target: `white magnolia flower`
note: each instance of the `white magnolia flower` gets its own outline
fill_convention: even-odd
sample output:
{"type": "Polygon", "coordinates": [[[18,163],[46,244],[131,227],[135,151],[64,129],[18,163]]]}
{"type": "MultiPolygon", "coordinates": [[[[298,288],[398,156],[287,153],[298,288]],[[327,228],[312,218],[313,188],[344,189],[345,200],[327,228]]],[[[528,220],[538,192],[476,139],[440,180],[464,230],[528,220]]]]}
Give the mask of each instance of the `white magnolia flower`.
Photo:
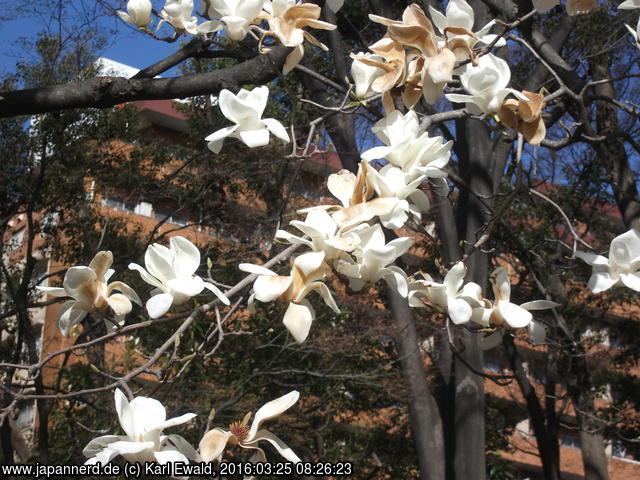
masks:
{"type": "Polygon", "coordinates": [[[450,158],[450,151],[452,147],[452,142],[442,143],[442,137],[431,137],[425,132],[418,136],[419,126],[418,117],[414,110],[410,110],[404,115],[396,109],[375,124],[372,130],[382,141],[386,146],[379,146],[363,152],[362,158],[367,161],[371,161],[375,159],[383,159],[400,168],[406,173],[413,173],[435,178],[441,178],[447,175],[444,169],[450,158]]]}
{"type": "Polygon", "coordinates": [[[300,459],[282,440],[267,430],[259,428],[263,422],[281,415],[298,401],[299,391],[293,391],[281,397],[265,404],[257,411],[250,428],[248,424],[251,416],[250,411],[241,422],[233,422],[229,427],[229,431],[218,428],[208,431],[200,441],[199,448],[203,461],[208,462],[221,459],[227,444],[240,446],[240,447],[257,451],[259,457],[258,461],[267,462],[264,452],[259,446],[259,441],[268,441],[288,462],[299,463],[300,459]]]}
{"type": "Polygon", "coordinates": [[[555,302],[544,300],[538,300],[527,302],[519,306],[510,302],[511,287],[508,275],[504,268],[499,267],[495,269],[490,278],[492,285],[495,299],[493,303],[485,301],[485,305],[481,307],[473,308],[471,320],[483,326],[487,326],[492,325],[511,328],[519,328],[528,327],[531,335],[535,339],[540,339],[540,328],[544,331],[544,327],[533,320],[530,310],[539,310],[548,309],[561,306],[555,302]]]}
{"type": "Polygon", "coordinates": [[[208,3],[208,12],[209,17],[220,19],[224,25],[224,29],[232,40],[240,41],[249,33],[250,25],[256,22],[259,23],[258,17],[262,10],[264,4],[264,0],[210,0],[208,3]]]}
{"type": "Polygon", "coordinates": [[[621,283],[634,290],[640,292],[640,233],[633,229],[614,238],[610,245],[609,258],[589,252],[576,251],[576,256],[593,266],[593,273],[588,282],[588,286],[593,293],[599,293],[621,283]]]}
{"type": "Polygon", "coordinates": [[[320,7],[311,3],[299,3],[295,0],[266,0],[264,7],[266,13],[265,17],[269,23],[269,35],[275,36],[284,46],[295,47],[293,51],[288,55],[283,68],[283,73],[286,74],[298,64],[304,55],[304,48],[303,43],[305,39],[314,45],[326,51],[327,47],[308,32],[302,29],[307,26],[315,29],[330,30],[336,29],[336,25],[318,20],[321,13],[320,7]]]}
{"type": "Polygon", "coordinates": [[[158,30],[165,21],[172,25],[178,33],[186,32],[195,35],[209,33],[215,31],[219,26],[218,22],[210,21],[198,25],[197,18],[193,15],[194,5],[193,0],[167,0],[163,9],[161,10],[160,15],[162,18],[158,25],[158,30]]]}
{"type": "MultiPolygon", "coordinates": [[[[493,19],[477,32],[473,33],[473,28],[475,17],[472,7],[464,0],[450,0],[448,4],[444,15],[430,5],[429,9],[433,23],[444,36],[445,30],[457,27],[466,30],[469,34],[462,35],[468,40],[466,43],[471,50],[478,41],[488,45],[495,39],[496,35],[488,34],[489,31],[496,22],[493,19]]],[[[506,45],[505,39],[499,39],[494,46],[498,47],[502,47],[506,45]]],[[[446,34],[449,39],[459,36],[447,32],[446,34]]],[[[456,48],[453,53],[459,53],[456,48]]]]}
{"type": "Polygon", "coordinates": [[[453,266],[446,275],[442,284],[434,282],[430,275],[422,272],[422,279],[410,280],[409,289],[409,304],[414,307],[420,307],[430,304],[445,308],[453,323],[458,324],[467,323],[472,317],[472,307],[481,307],[481,287],[473,282],[469,282],[463,286],[464,280],[467,270],[465,264],[460,261],[453,266]]]}
{"type": "Polygon", "coordinates": [[[425,193],[419,188],[426,176],[405,173],[399,168],[391,164],[387,164],[378,172],[374,167],[367,163],[368,172],[367,177],[372,187],[380,198],[394,198],[398,200],[394,208],[387,213],[379,215],[380,221],[385,228],[394,229],[400,228],[407,222],[409,213],[419,220],[422,213],[429,210],[429,200],[425,193]]]}
{"type": "Polygon", "coordinates": [[[376,216],[385,215],[392,211],[396,206],[399,200],[395,197],[387,198],[372,198],[375,193],[367,178],[367,169],[364,161],[360,163],[357,176],[347,170],[342,170],[335,174],[330,175],[327,181],[327,187],[331,194],[341,201],[342,207],[335,206],[315,207],[333,209],[332,218],[340,228],[344,232],[372,219],[376,216]]]}
{"type": "Polygon", "coordinates": [[[209,149],[216,153],[220,153],[225,137],[234,137],[239,139],[251,148],[268,145],[270,132],[285,142],[289,142],[289,137],[286,130],[279,121],[272,118],[261,119],[268,100],[269,90],[268,86],[261,86],[249,91],[242,88],[236,95],[225,89],[220,92],[219,99],[219,106],[224,116],[236,124],[219,130],[205,138],[209,149]]]}
{"type": "Polygon", "coordinates": [[[640,8],[640,0],[626,0],[619,5],[618,5],[617,9],[627,10],[640,8]]]}
{"type": "Polygon", "coordinates": [[[355,84],[355,93],[358,98],[363,99],[378,93],[370,87],[376,79],[386,73],[384,69],[361,61],[358,59],[367,59],[384,65],[384,57],[370,53],[357,52],[359,53],[350,55],[353,59],[351,70],[351,75],[355,84]]]}
{"type": "Polygon", "coordinates": [[[519,92],[507,87],[511,75],[508,63],[492,54],[481,56],[477,67],[467,63],[464,71],[460,76],[460,80],[464,89],[471,95],[457,94],[445,94],[446,98],[452,102],[466,103],[466,107],[474,115],[491,114],[498,112],[506,96],[510,93],[523,100],[529,100],[519,92]]]}
{"type": "Polygon", "coordinates": [[[107,435],[99,437],[93,440],[84,448],[83,453],[88,459],[85,464],[106,464],[120,454],[127,462],[153,462],[164,464],[171,462],[189,463],[189,459],[197,462],[201,461],[197,452],[185,439],[178,435],[162,435],[163,429],[182,424],[192,420],[196,415],[191,413],[167,420],[165,407],[157,400],[145,397],[136,397],[130,403],[120,389],[115,389],[115,404],[120,424],[126,435],[107,435]]]}
{"type": "Polygon", "coordinates": [[[332,260],[338,257],[344,251],[351,251],[357,246],[352,243],[353,237],[342,235],[343,233],[331,216],[325,209],[316,207],[306,211],[307,215],[304,222],[295,220],[290,222],[291,225],[310,237],[310,239],[299,237],[281,229],[277,231],[275,237],[285,240],[293,244],[303,244],[309,246],[314,252],[324,252],[326,261],[332,260]]]}
{"type": "Polygon", "coordinates": [[[150,0],[129,0],[127,4],[127,12],[117,11],[118,16],[124,21],[143,28],[151,22],[151,15],[152,5],[150,0]]]}
{"type": "Polygon", "coordinates": [[[325,261],[325,252],[309,252],[296,257],[290,276],[281,276],[266,268],[258,265],[244,263],[239,265],[240,270],[259,275],[254,283],[252,293],[249,300],[250,308],[254,299],[263,302],[270,302],[276,300],[288,303],[288,307],[282,322],[299,344],[306,340],[312,323],[315,318],[315,312],[311,304],[305,297],[315,289],[321,295],[325,303],[336,313],[340,312],[327,286],[321,282],[329,268],[325,261]]]}
{"type": "Polygon", "coordinates": [[[145,254],[145,265],[146,269],[135,263],[129,264],[129,269],[138,271],[144,281],[156,288],[151,292],[153,296],[146,303],[147,310],[151,318],[157,318],[165,314],[173,304],[178,305],[183,304],[206,288],[215,294],[224,304],[229,305],[229,299],[214,285],[194,274],[200,265],[200,253],[197,247],[188,240],[180,236],[170,238],[170,249],[157,243],[148,247],[145,254]]]}
{"type": "Polygon", "coordinates": [[[398,238],[386,243],[384,233],[380,224],[376,224],[354,232],[360,239],[360,247],[352,252],[353,258],[345,253],[337,262],[335,270],[349,278],[350,286],[353,290],[360,290],[367,284],[383,279],[393,288],[397,290],[403,297],[407,296],[408,291],[406,275],[402,269],[393,265],[389,265],[408,250],[413,242],[411,238],[407,237],[398,238]]]}
{"type": "Polygon", "coordinates": [[[63,288],[55,287],[37,287],[39,290],[55,297],[69,297],[74,298],[63,304],[58,314],[57,323],[64,336],[68,336],[72,328],[84,319],[87,313],[104,312],[107,308],[111,309],[114,315],[113,319],[104,318],[108,331],[114,331],[116,327],[124,325],[124,318],[132,309],[131,300],[141,306],[141,301],[133,289],[122,282],[118,281],[106,284],[115,271],[109,268],[113,262],[113,254],[109,251],[99,251],[88,266],[76,266],[68,269],[63,280],[63,288]],[[118,291],[122,293],[112,293],[118,291]]]}

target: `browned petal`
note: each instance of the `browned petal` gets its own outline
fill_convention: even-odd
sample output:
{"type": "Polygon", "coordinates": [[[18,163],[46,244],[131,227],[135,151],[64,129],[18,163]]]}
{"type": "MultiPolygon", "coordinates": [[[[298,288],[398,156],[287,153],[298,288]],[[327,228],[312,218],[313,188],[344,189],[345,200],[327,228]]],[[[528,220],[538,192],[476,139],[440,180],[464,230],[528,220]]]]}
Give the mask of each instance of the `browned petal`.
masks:
{"type": "Polygon", "coordinates": [[[418,5],[414,3],[410,5],[404,10],[403,15],[403,23],[410,25],[417,25],[422,27],[431,33],[435,33],[432,24],[425,14],[423,9],[418,5]]]}
{"type": "Polygon", "coordinates": [[[369,184],[367,176],[367,170],[365,161],[361,161],[356,178],[356,182],[350,202],[350,205],[355,205],[367,201],[371,197],[373,193],[373,189],[369,188],[369,184]]]}
{"type": "Polygon", "coordinates": [[[305,279],[301,272],[294,265],[291,270],[290,277],[293,279],[289,287],[277,300],[288,303],[294,300],[300,291],[304,290],[305,283],[305,279]]]}
{"type": "Polygon", "coordinates": [[[402,94],[402,98],[404,105],[408,108],[412,108],[419,102],[420,98],[423,93],[422,85],[418,85],[413,83],[406,82],[403,89],[402,94]]]}
{"type": "Polygon", "coordinates": [[[300,19],[296,20],[294,24],[296,28],[301,28],[306,26],[317,29],[328,30],[334,30],[337,26],[330,23],[312,19],[300,19]]]}
{"type": "Polygon", "coordinates": [[[430,33],[421,26],[395,25],[388,26],[388,34],[392,39],[400,44],[417,48],[423,53],[428,56],[434,56],[437,52],[437,48],[430,33]]]}
{"type": "Polygon", "coordinates": [[[384,58],[388,62],[395,60],[401,60],[404,64],[405,58],[405,54],[403,46],[387,36],[386,36],[377,42],[369,47],[372,52],[384,58]]]}
{"type": "Polygon", "coordinates": [[[510,128],[517,129],[518,123],[518,119],[517,114],[519,101],[515,99],[506,99],[502,105],[499,114],[500,122],[505,126],[510,128]]]}
{"type": "Polygon", "coordinates": [[[382,93],[382,104],[386,115],[388,115],[394,111],[395,111],[395,106],[391,90],[388,90],[382,93]]]}
{"type": "Polygon", "coordinates": [[[379,23],[386,26],[397,24],[401,24],[402,22],[390,19],[376,15],[372,14],[369,14],[368,16],[370,20],[376,23],[379,23]]]}
{"type": "Polygon", "coordinates": [[[352,54],[352,58],[358,61],[370,66],[375,67],[382,69],[387,72],[391,72],[396,70],[396,65],[389,64],[384,62],[380,62],[380,61],[364,57],[357,57],[352,54]]]}
{"type": "Polygon", "coordinates": [[[325,51],[329,50],[328,49],[324,44],[316,39],[313,35],[306,31],[303,31],[303,34],[304,38],[314,45],[320,48],[325,51]]]}
{"type": "Polygon", "coordinates": [[[282,17],[286,22],[290,22],[292,23],[300,19],[316,19],[316,20],[320,17],[321,9],[318,5],[307,3],[292,6],[286,10],[282,17]]]}
{"type": "Polygon", "coordinates": [[[527,91],[521,92],[530,100],[526,102],[520,100],[520,107],[519,114],[522,119],[527,122],[531,122],[539,117],[544,107],[544,96],[539,93],[535,93],[527,91]]]}
{"type": "Polygon", "coordinates": [[[540,116],[535,122],[523,123],[521,132],[529,143],[536,146],[540,145],[541,141],[545,138],[546,134],[546,127],[543,120],[540,116]]]}
{"type": "Polygon", "coordinates": [[[372,82],[371,89],[376,92],[381,93],[391,89],[399,83],[403,74],[404,70],[404,62],[400,62],[394,61],[388,65],[394,68],[387,73],[378,77],[372,82]]]}

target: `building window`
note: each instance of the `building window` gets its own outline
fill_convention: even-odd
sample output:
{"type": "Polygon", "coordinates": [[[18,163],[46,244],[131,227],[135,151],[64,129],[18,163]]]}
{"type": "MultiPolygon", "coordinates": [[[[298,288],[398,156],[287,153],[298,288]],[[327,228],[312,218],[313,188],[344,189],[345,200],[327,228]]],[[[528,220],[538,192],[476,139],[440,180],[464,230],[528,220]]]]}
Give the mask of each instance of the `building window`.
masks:
{"type": "Polygon", "coordinates": [[[181,226],[185,226],[188,224],[188,220],[186,218],[160,210],[156,210],[155,213],[155,218],[159,221],[165,221],[172,224],[181,226]]]}
{"type": "Polygon", "coordinates": [[[117,198],[111,197],[104,195],[101,200],[101,204],[106,207],[121,211],[132,213],[135,213],[136,203],[132,202],[128,202],[124,200],[117,198]]]}
{"type": "Polygon", "coordinates": [[[580,442],[579,438],[574,436],[564,435],[560,435],[561,445],[564,447],[575,449],[581,449],[580,442]]]}

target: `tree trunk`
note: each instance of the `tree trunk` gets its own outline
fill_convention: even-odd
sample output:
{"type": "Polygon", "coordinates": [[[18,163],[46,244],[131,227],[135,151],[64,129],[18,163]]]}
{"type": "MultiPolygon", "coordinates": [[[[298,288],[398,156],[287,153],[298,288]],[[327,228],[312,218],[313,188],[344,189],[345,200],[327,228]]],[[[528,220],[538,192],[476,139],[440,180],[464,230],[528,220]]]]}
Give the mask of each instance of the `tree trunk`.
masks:
{"type": "Polygon", "coordinates": [[[436,403],[429,389],[420,351],[420,342],[415,327],[412,311],[406,299],[401,296],[393,289],[389,287],[385,290],[390,300],[392,314],[397,328],[396,341],[402,372],[407,384],[409,391],[408,405],[410,422],[418,457],[420,469],[420,479],[425,480],[445,480],[444,442],[442,424],[440,420],[436,403]]]}

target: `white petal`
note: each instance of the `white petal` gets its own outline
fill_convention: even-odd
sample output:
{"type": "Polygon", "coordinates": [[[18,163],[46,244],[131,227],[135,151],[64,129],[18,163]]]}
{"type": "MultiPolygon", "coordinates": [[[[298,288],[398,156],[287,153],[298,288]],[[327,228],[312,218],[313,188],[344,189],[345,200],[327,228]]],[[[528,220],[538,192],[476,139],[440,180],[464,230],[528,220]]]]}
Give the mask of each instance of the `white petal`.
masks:
{"type": "Polygon", "coordinates": [[[472,309],[470,305],[464,300],[460,298],[448,298],[447,307],[447,311],[453,323],[457,325],[461,324],[466,323],[470,320],[472,313],[472,309]]]}
{"type": "Polygon", "coordinates": [[[325,257],[325,252],[308,252],[297,257],[294,262],[294,266],[301,271],[304,276],[307,276],[317,270],[321,267],[325,257]]]}
{"type": "Polygon", "coordinates": [[[260,275],[269,275],[274,276],[278,274],[262,266],[253,264],[245,263],[241,263],[238,267],[240,270],[248,273],[260,275]]]}
{"type": "Polygon", "coordinates": [[[445,286],[446,290],[446,295],[449,297],[454,297],[457,293],[464,280],[464,278],[467,272],[467,269],[463,262],[459,261],[452,267],[446,275],[443,282],[445,286]]]}
{"type": "Polygon", "coordinates": [[[226,305],[230,305],[230,302],[226,295],[214,285],[208,282],[204,282],[204,287],[211,291],[219,299],[226,305]]]}
{"type": "Polygon", "coordinates": [[[164,246],[159,244],[153,244],[146,249],[145,256],[145,265],[147,270],[150,274],[163,282],[167,280],[175,277],[172,264],[172,254],[171,250],[164,246]]]}
{"type": "Polygon", "coordinates": [[[168,293],[161,293],[150,298],[146,303],[146,308],[150,317],[153,319],[159,318],[160,317],[167,313],[173,303],[174,296],[168,293]]]}
{"type": "MultiPolygon", "coordinates": [[[[192,277],[184,277],[168,280],[166,285],[175,292],[185,297],[189,298],[199,294],[204,288],[204,281],[198,276],[194,276],[192,277]]],[[[185,302],[177,302],[175,298],[173,302],[177,305],[185,302]]]]}
{"type": "Polygon", "coordinates": [[[205,138],[205,141],[208,142],[208,148],[216,154],[220,152],[222,148],[225,138],[231,135],[239,128],[236,124],[232,126],[223,128],[211,134],[205,138]]]}
{"type": "Polygon", "coordinates": [[[323,283],[318,281],[319,282],[312,282],[304,287],[301,291],[296,297],[295,301],[299,303],[312,291],[317,291],[322,297],[326,305],[330,307],[335,313],[339,314],[340,311],[336,303],[327,286],[323,283]]]}
{"type": "Polygon", "coordinates": [[[512,328],[521,328],[529,325],[532,319],[532,314],[519,306],[507,301],[500,301],[497,307],[498,311],[508,325],[512,328]]]}
{"type": "Polygon", "coordinates": [[[588,287],[594,294],[602,292],[607,290],[616,284],[618,280],[613,278],[607,273],[593,273],[588,282],[588,287]]]}
{"type": "Polygon", "coordinates": [[[158,426],[160,430],[185,423],[191,420],[197,416],[195,413],[188,413],[165,421],[158,426]]]}
{"type": "Polygon", "coordinates": [[[170,249],[173,255],[173,271],[177,277],[189,277],[194,274],[199,267],[201,257],[198,248],[191,242],[185,238],[180,236],[170,238],[170,249]]]}
{"type": "Polygon", "coordinates": [[[372,161],[372,160],[385,158],[388,155],[395,150],[391,147],[385,146],[378,146],[380,147],[375,147],[368,150],[362,153],[361,156],[362,159],[368,161],[372,161]]]}
{"type": "Polygon", "coordinates": [[[255,298],[262,302],[270,302],[278,298],[288,289],[292,282],[292,276],[283,276],[261,275],[256,280],[253,287],[255,298]]]}
{"type": "Polygon", "coordinates": [[[595,254],[591,252],[581,251],[576,251],[575,254],[576,257],[581,259],[590,265],[607,266],[610,264],[607,258],[603,256],[595,254]]]}
{"type": "Polygon", "coordinates": [[[408,297],[408,287],[406,277],[406,273],[399,267],[392,265],[384,269],[384,279],[390,287],[397,291],[402,297],[408,297]]]}
{"type": "Polygon", "coordinates": [[[96,272],[91,268],[84,266],[76,266],[68,269],[63,281],[64,288],[71,296],[75,296],[85,285],[94,282],[96,282],[97,278],[96,272]]]}
{"type": "Polygon", "coordinates": [[[269,131],[277,137],[286,142],[289,143],[290,139],[286,129],[278,120],[271,118],[266,118],[262,120],[265,125],[269,131]]]}
{"type": "Polygon", "coordinates": [[[204,462],[211,462],[220,458],[232,434],[229,432],[217,428],[207,432],[200,441],[199,446],[200,454],[204,462]]]}
{"type": "Polygon", "coordinates": [[[136,435],[143,435],[155,431],[159,432],[166,420],[166,411],[162,403],[155,399],[141,396],[135,398],[129,403],[136,435]]]}
{"type": "Polygon", "coordinates": [[[128,269],[138,271],[140,274],[142,279],[147,283],[159,289],[162,285],[162,283],[154,277],[149,274],[144,268],[139,265],[131,262],[128,266],[128,269]]]}
{"type": "Polygon", "coordinates": [[[300,459],[282,440],[272,433],[266,430],[258,430],[256,435],[251,442],[252,444],[257,442],[263,440],[267,441],[272,444],[275,448],[286,460],[290,462],[297,463],[301,461],[300,459]]]}
{"type": "Polygon", "coordinates": [[[527,302],[520,305],[522,309],[529,310],[542,310],[554,308],[561,306],[561,305],[555,302],[546,300],[536,300],[534,301],[527,302]]]}
{"type": "Polygon", "coordinates": [[[337,173],[330,175],[327,181],[327,188],[333,196],[340,200],[343,206],[346,207],[350,205],[350,200],[353,194],[353,192],[357,183],[356,175],[347,170],[342,170],[337,173]]]}
{"type": "Polygon", "coordinates": [[[94,257],[91,261],[88,267],[95,271],[98,281],[106,281],[105,276],[110,269],[109,267],[113,264],[113,256],[112,252],[108,251],[99,251],[94,257]]]}
{"type": "Polygon", "coordinates": [[[84,449],[82,453],[87,457],[94,457],[100,452],[107,446],[112,443],[123,440],[125,437],[114,435],[104,435],[96,438],[90,441],[84,449]]]}
{"type": "Polygon", "coordinates": [[[130,438],[135,438],[135,428],[132,411],[131,410],[129,401],[120,389],[116,389],[114,393],[115,405],[121,427],[130,438]]]}
{"type": "Polygon", "coordinates": [[[109,449],[114,451],[121,455],[125,456],[126,459],[128,455],[132,455],[146,451],[154,448],[154,442],[145,442],[123,441],[119,441],[113,443],[109,445],[109,449]]]}
{"type": "Polygon", "coordinates": [[[277,230],[276,235],[275,233],[275,238],[281,239],[288,242],[292,244],[300,244],[305,245],[311,248],[313,244],[311,241],[294,235],[284,230],[277,230]]]}
{"type": "Polygon", "coordinates": [[[132,308],[132,304],[130,300],[125,295],[121,294],[113,294],[106,298],[106,302],[112,309],[116,316],[122,316],[126,315],[131,312],[132,308]]]}
{"type": "Polygon", "coordinates": [[[251,130],[241,130],[239,133],[241,139],[248,147],[253,148],[264,146],[269,144],[269,130],[265,129],[251,130]]]}
{"type": "Polygon", "coordinates": [[[141,306],[142,303],[139,297],[135,291],[125,283],[118,281],[109,284],[107,288],[107,295],[110,295],[112,291],[117,290],[124,294],[130,300],[141,306]]]}
{"type": "Polygon", "coordinates": [[[154,451],[153,455],[159,464],[174,463],[183,463],[188,464],[189,462],[186,456],[179,452],[175,450],[171,449],[172,450],[154,451]]]}
{"type": "Polygon", "coordinates": [[[315,317],[315,313],[310,303],[305,299],[298,303],[291,302],[288,307],[283,318],[283,323],[294,338],[299,343],[303,343],[307,338],[312,323],[315,317]]]}
{"type": "Polygon", "coordinates": [[[194,449],[192,445],[179,435],[172,434],[162,437],[161,438],[161,444],[165,445],[164,449],[169,449],[170,445],[172,450],[176,450],[180,452],[184,455],[190,460],[197,462],[203,461],[198,452],[194,449]]]}
{"type": "Polygon", "coordinates": [[[82,321],[87,314],[86,310],[82,309],[80,304],[74,300],[65,302],[59,311],[57,320],[58,326],[65,337],[70,335],[70,329],[82,321]]]}
{"type": "Polygon", "coordinates": [[[294,390],[274,400],[268,402],[257,411],[255,415],[247,438],[249,442],[253,442],[260,427],[263,422],[282,414],[296,403],[299,397],[299,392],[294,390]]]}
{"type": "Polygon", "coordinates": [[[620,278],[624,285],[633,290],[640,292],[640,274],[629,274],[621,273],[620,278]]]}

